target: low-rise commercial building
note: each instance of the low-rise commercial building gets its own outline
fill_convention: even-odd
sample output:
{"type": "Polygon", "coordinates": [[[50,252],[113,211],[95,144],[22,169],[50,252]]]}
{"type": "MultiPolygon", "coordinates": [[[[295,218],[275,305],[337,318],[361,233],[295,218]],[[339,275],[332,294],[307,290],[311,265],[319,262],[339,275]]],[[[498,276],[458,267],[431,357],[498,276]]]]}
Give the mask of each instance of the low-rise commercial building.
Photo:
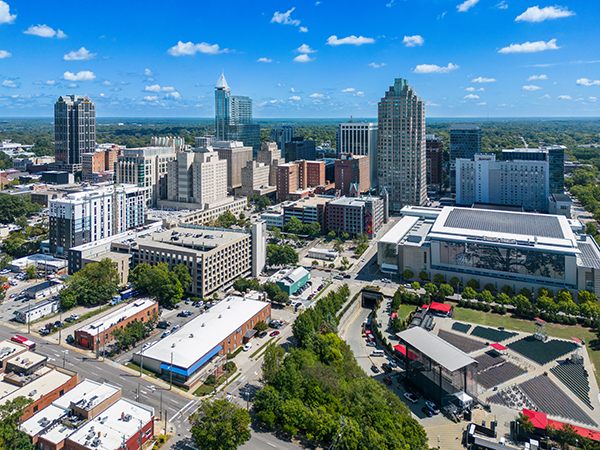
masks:
{"type": "Polygon", "coordinates": [[[36,267],[37,270],[49,273],[58,273],[63,271],[67,268],[68,264],[64,259],[55,258],[50,255],[44,254],[35,254],[12,260],[10,263],[10,269],[14,272],[24,272],[28,267],[32,266],[36,267]]]}
{"type": "Polygon", "coordinates": [[[339,252],[332,250],[326,249],[310,248],[306,257],[311,258],[325,260],[329,261],[333,261],[339,257],[339,252]]]}
{"type": "Polygon", "coordinates": [[[571,217],[571,212],[572,200],[570,196],[566,194],[557,194],[551,193],[548,199],[549,207],[549,213],[552,214],[563,215],[570,219],[571,217]]]}
{"type": "Polygon", "coordinates": [[[57,293],[65,287],[63,283],[58,281],[47,281],[36,285],[31,286],[25,290],[25,296],[32,299],[40,299],[48,296],[57,293]]]}
{"type": "Polygon", "coordinates": [[[96,350],[114,339],[112,332],[117,328],[122,329],[128,324],[135,321],[147,322],[154,319],[158,318],[158,303],[151,299],[136,299],[123,307],[111,312],[105,316],[93,322],[78,329],[74,333],[75,343],[82,347],[88,348],[92,350],[96,350]]]}
{"type": "Polygon", "coordinates": [[[282,291],[290,295],[306,284],[311,279],[311,273],[303,267],[296,267],[294,268],[282,269],[270,277],[268,281],[276,283],[282,291]]]}
{"type": "Polygon", "coordinates": [[[416,274],[424,270],[430,278],[439,273],[447,279],[457,277],[463,286],[472,278],[477,280],[481,286],[492,283],[498,291],[506,284],[516,293],[525,287],[534,292],[540,287],[559,289],[566,289],[573,293],[584,290],[600,295],[600,248],[591,236],[573,232],[582,226],[577,223],[571,223],[566,216],[453,207],[435,208],[404,207],[401,212],[405,215],[378,243],[378,263],[383,272],[402,274],[405,268],[416,274]]]}
{"type": "Polygon", "coordinates": [[[27,347],[9,340],[0,341],[0,374],[4,373],[6,369],[6,364],[8,360],[14,358],[15,356],[20,355],[28,351],[27,347]]]}
{"type": "Polygon", "coordinates": [[[45,300],[32,305],[30,303],[28,306],[16,311],[15,318],[16,321],[27,324],[49,315],[56,313],[58,310],[59,305],[57,300],[51,300],[45,300]]]}
{"type": "Polygon", "coordinates": [[[243,346],[253,332],[254,326],[260,321],[268,323],[271,318],[271,303],[264,301],[264,293],[252,292],[243,297],[233,295],[226,298],[201,315],[197,316],[174,333],[161,340],[146,350],[133,355],[133,361],[167,380],[179,385],[191,388],[195,385],[202,382],[212,373],[219,374],[227,360],[226,355],[243,346]]]}
{"type": "Polygon", "coordinates": [[[284,222],[286,225],[294,216],[304,224],[309,224],[315,222],[319,223],[321,226],[321,231],[325,231],[326,222],[326,218],[325,214],[327,205],[332,199],[331,197],[319,196],[312,197],[306,197],[294,202],[288,202],[283,206],[284,222]]]}

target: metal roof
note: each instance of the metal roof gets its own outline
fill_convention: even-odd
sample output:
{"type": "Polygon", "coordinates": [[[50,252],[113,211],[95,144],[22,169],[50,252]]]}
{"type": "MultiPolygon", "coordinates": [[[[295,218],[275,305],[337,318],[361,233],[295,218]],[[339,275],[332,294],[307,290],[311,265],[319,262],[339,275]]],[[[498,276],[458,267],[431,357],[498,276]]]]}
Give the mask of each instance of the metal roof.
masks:
{"type": "Polygon", "coordinates": [[[453,372],[472,364],[477,364],[477,361],[465,353],[442,339],[436,335],[430,333],[419,327],[414,327],[396,334],[399,339],[445,368],[449,371],[453,372]]]}
{"type": "Polygon", "coordinates": [[[600,259],[592,244],[578,242],[577,245],[579,249],[582,253],[579,255],[580,261],[582,266],[590,268],[600,269],[600,259]]]}
{"type": "Polygon", "coordinates": [[[499,233],[536,236],[559,239],[564,239],[566,238],[562,230],[560,222],[557,216],[549,215],[521,213],[487,210],[476,210],[465,208],[453,208],[449,213],[444,224],[445,227],[499,233]]]}

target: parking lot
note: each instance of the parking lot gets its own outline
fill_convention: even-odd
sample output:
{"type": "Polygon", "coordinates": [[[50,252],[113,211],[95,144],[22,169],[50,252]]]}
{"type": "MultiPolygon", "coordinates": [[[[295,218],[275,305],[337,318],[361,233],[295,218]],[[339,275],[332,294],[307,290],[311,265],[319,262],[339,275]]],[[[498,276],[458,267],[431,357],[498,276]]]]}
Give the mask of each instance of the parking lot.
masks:
{"type": "Polygon", "coordinates": [[[314,298],[320,291],[326,287],[329,281],[329,278],[324,278],[316,276],[310,279],[299,292],[290,295],[290,305],[308,308],[314,300],[314,298]]]}

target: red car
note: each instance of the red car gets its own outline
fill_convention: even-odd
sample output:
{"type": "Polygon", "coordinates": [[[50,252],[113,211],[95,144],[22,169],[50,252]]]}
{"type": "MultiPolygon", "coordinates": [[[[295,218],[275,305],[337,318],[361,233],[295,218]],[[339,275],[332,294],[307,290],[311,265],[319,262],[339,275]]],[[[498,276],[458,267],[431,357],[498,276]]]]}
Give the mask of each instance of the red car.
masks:
{"type": "Polygon", "coordinates": [[[272,332],[271,332],[269,336],[274,337],[272,336],[276,336],[280,334],[280,331],[276,330],[272,332]]]}
{"type": "Polygon", "coordinates": [[[389,377],[385,376],[384,378],[383,376],[383,380],[387,385],[391,385],[392,384],[392,380],[389,377]]]}

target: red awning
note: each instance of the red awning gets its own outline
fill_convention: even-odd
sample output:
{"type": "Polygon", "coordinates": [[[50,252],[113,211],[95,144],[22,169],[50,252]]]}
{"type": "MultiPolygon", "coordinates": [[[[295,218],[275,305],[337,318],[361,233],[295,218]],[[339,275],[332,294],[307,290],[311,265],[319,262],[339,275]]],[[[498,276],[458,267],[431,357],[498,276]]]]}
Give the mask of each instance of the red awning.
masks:
{"type": "Polygon", "coordinates": [[[493,348],[499,351],[507,350],[507,347],[504,346],[498,343],[494,343],[490,345],[493,348]]]}
{"type": "Polygon", "coordinates": [[[450,304],[439,303],[437,302],[432,302],[430,306],[430,309],[446,313],[449,313],[452,307],[450,304]]]}
{"type": "Polygon", "coordinates": [[[523,414],[531,419],[531,421],[535,428],[541,429],[545,429],[548,424],[548,420],[546,414],[540,412],[527,409],[523,409],[523,414]]]}
{"type": "Polygon", "coordinates": [[[582,344],[582,341],[579,339],[575,337],[571,337],[572,340],[580,344],[582,344]]]}
{"type": "Polygon", "coordinates": [[[545,323],[547,322],[539,318],[535,318],[534,320],[541,323],[545,323]]]}
{"type": "MultiPolygon", "coordinates": [[[[395,346],[394,345],[394,349],[400,353],[405,356],[407,356],[406,350],[405,346],[399,344],[395,346]]],[[[408,351],[408,358],[415,360],[417,357],[415,354],[410,351],[408,351]]]]}
{"type": "Polygon", "coordinates": [[[395,312],[391,314],[391,319],[394,319],[398,317],[398,314],[395,312]]]}

